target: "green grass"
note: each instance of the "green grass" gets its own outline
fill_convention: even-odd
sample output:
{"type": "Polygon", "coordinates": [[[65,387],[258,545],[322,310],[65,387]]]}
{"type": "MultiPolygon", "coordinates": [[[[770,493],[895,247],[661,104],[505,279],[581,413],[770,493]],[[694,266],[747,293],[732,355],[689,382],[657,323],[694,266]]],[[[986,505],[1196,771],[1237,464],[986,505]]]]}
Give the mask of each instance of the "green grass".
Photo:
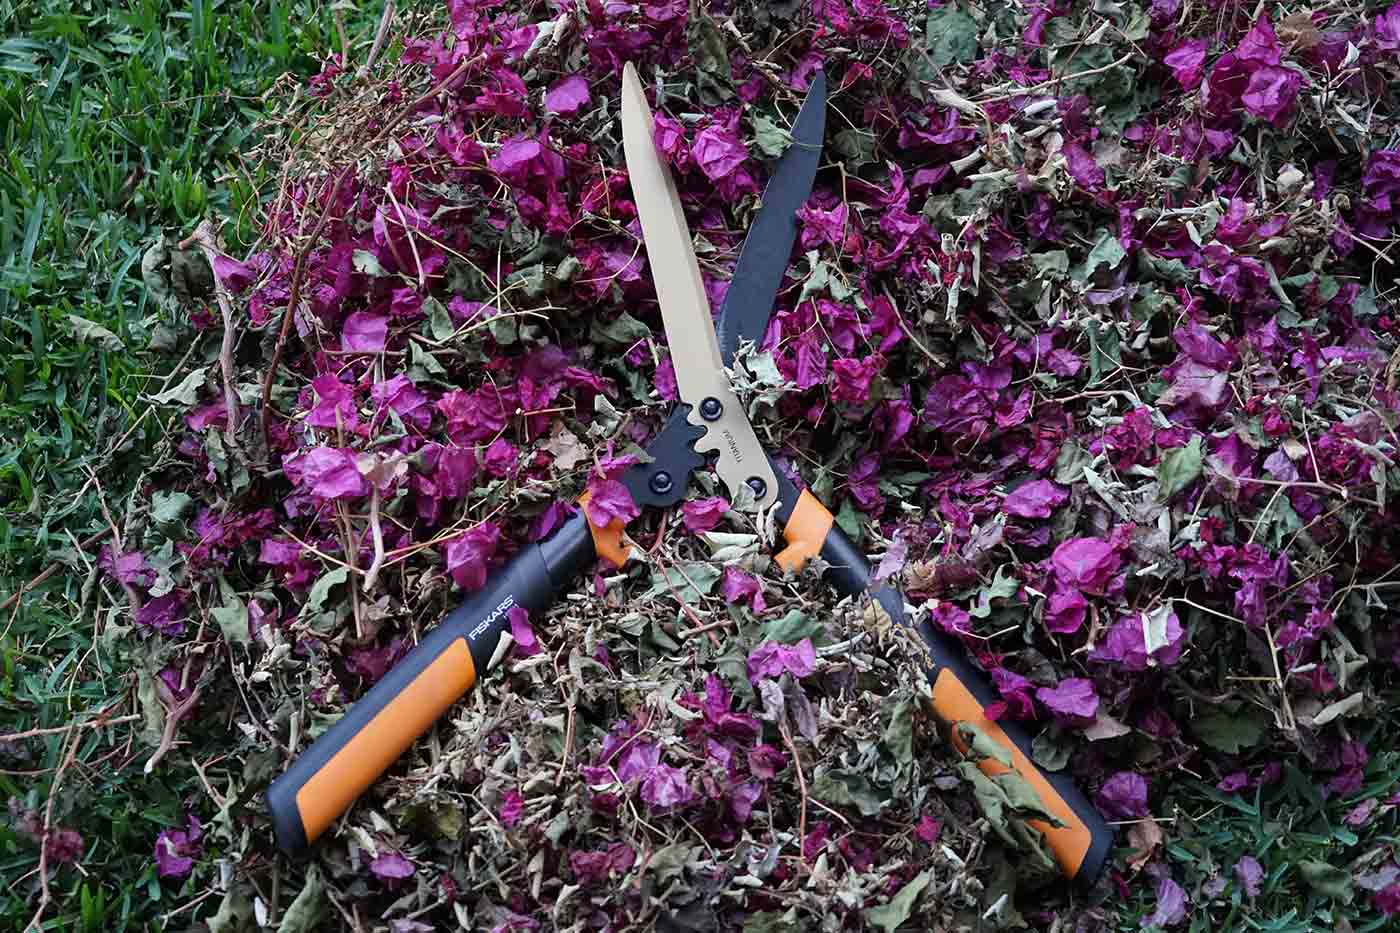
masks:
{"type": "MultiPolygon", "coordinates": [[[[142,252],[161,234],[178,239],[206,215],[241,219],[228,233],[236,253],[256,235],[246,208],[267,178],[234,178],[266,93],[284,75],[314,73],[325,50],[340,46],[330,5],[290,0],[198,0],[181,7],[145,0],[110,8],[91,2],[0,2],[0,142],[0,580],[0,599],[55,562],[62,569],[0,618],[0,736],[33,729],[58,729],[118,703],[122,714],[134,708],[135,676],[107,651],[100,633],[121,620],[100,606],[120,605],[120,592],[96,596],[95,547],[81,555],[74,542],[106,527],[88,469],[97,471],[116,520],[164,428],[142,400],[187,349],[149,350],[163,313],[141,285],[142,252]],[[122,349],[108,349],[75,336],[72,314],[112,332],[122,349]]],[[[1168,819],[1166,857],[1191,897],[1191,914],[1176,931],[1255,930],[1276,933],[1384,929],[1367,892],[1355,890],[1349,903],[1316,889],[1299,866],[1311,860],[1345,869],[1377,850],[1400,847],[1393,810],[1378,811],[1364,827],[1349,827],[1343,818],[1359,800],[1400,790],[1400,751],[1375,755],[1363,794],[1325,800],[1309,778],[1291,767],[1274,787],[1225,796],[1206,784],[1180,780],[1157,813],[1168,819]],[[1212,901],[1201,892],[1212,876],[1226,877],[1245,853],[1265,868],[1261,895],[1252,905],[1231,882],[1212,901]]],[[[102,931],[184,929],[210,917],[217,897],[169,917],[201,894],[192,883],[163,882],[155,873],[151,847],[159,830],[180,823],[192,803],[208,816],[208,798],[190,767],[164,767],[142,774],[149,746],[129,742],[130,725],[77,733],[78,748],[54,798],[54,824],[83,834],[82,873],[68,866],[53,871],[45,929],[102,931]]],[[[57,731],[0,746],[0,930],[22,929],[33,914],[39,850],[14,827],[3,807],[43,808],[71,737],[57,731]]],[[[1140,879],[1127,902],[1105,904],[1113,930],[1137,930],[1156,905],[1152,884],[1140,879]]],[[[227,848],[218,835],[246,832],[235,800],[229,823],[206,822],[213,853],[227,848]]],[[[348,12],[347,27],[356,40],[370,33],[378,7],[348,12]]],[[[1369,748],[1394,748],[1392,719],[1378,720],[1369,748]]],[[[223,718],[209,714],[197,729],[216,748],[223,718]]]]}
{"type": "MultiPolygon", "coordinates": [[[[192,5],[145,0],[109,5],[88,0],[0,1],[0,253],[0,562],[0,598],[57,561],[62,569],[0,618],[0,737],[19,731],[66,726],[128,697],[135,678],[115,665],[97,633],[112,620],[94,610],[94,547],[81,556],[73,543],[106,526],[87,470],[97,470],[116,521],[163,425],[142,401],[187,347],[166,354],[149,349],[162,313],[141,284],[141,255],[160,234],[179,239],[205,216],[244,216],[238,230],[225,230],[237,252],[255,233],[242,208],[265,178],[230,181],[268,91],[284,76],[314,74],[325,51],[341,47],[330,4],[289,0],[193,0],[192,5]],[[80,340],[70,321],[74,314],[111,332],[121,348],[80,340]]],[[[162,916],[196,895],[161,883],[150,857],[156,832],[178,820],[195,789],[189,769],[160,769],[149,779],[140,772],[148,748],[127,745],[130,726],[86,731],[54,799],[54,823],[83,833],[82,875],[69,866],[54,872],[46,930],[166,929],[162,916]]],[[[0,802],[42,808],[68,739],[63,733],[0,744],[0,802]]],[[[33,913],[38,851],[0,808],[0,929],[22,929],[33,913]]],[[[347,15],[348,34],[356,40],[369,36],[380,9],[368,5],[347,15]]],[[[196,918],[187,911],[168,921],[181,929],[196,918]]]]}
{"type": "MultiPolygon", "coordinates": [[[[1393,719],[1379,717],[1355,733],[1373,751],[1360,792],[1345,795],[1325,794],[1318,775],[1303,773],[1304,761],[1284,761],[1282,777],[1276,783],[1224,794],[1212,785],[1180,776],[1156,813],[1172,822],[1162,825],[1166,838],[1164,857],[1191,900],[1186,921],[1172,929],[1178,933],[1213,933],[1217,931],[1257,931],[1261,933],[1367,933],[1394,928],[1394,919],[1382,916],[1373,904],[1373,893],[1354,884],[1353,875],[1374,872],[1388,862],[1400,841],[1394,807],[1379,806],[1362,825],[1350,826],[1345,817],[1369,797],[1383,801],[1400,791],[1400,758],[1393,719]],[[1237,861],[1248,854],[1260,863],[1263,877],[1257,898],[1247,898],[1233,872],[1237,861]],[[1224,878],[1223,890],[1211,894],[1209,881],[1224,878]]],[[[1152,881],[1144,877],[1136,884],[1131,902],[1119,905],[1118,931],[1138,930],[1157,905],[1152,881]]],[[[1396,698],[1383,698],[1388,707],[1396,698]]]]}

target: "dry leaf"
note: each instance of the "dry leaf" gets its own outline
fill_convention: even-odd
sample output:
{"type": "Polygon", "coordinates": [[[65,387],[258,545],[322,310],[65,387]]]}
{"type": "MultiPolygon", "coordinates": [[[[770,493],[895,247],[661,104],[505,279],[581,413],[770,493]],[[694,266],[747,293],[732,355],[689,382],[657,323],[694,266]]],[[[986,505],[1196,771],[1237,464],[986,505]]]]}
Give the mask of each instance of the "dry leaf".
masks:
{"type": "Polygon", "coordinates": [[[1134,851],[1127,861],[1128,865],[1134,872],[1139,871],[1153,858],[1157,850],[1163,845],[1165,837],[1160,827],[1153,818],[1149,816],[1131,825],[1127,833],[1129,841],[1134,846],[1134,851]]]}
{"type": "Polygon", "coordinates": [[[1292,46],[1296,51],[1305,51],[1313,48],[1321,42],[1320,33],[1312,21],[1310,14],[1302,10],[1286,16],[1280,22],[1276,32],[1279,40],[1292,46]]]}
{"type": "Polygon", "coordinates": [[[575,435],[566,428],[562,421],[557,421],[550,438],[543,447],[554,456],[553,464],[560,472],[568,472],[588,458],[588,451],[575,435]]]}
{"type": "Polygon", "coordinates": [[[1092,725],[1084,730],[1085,737],[1092,741],[1098,741],[1122,736],[1130,732],[1131,728],[1110,716],[1100,711],[1092,725]]]}

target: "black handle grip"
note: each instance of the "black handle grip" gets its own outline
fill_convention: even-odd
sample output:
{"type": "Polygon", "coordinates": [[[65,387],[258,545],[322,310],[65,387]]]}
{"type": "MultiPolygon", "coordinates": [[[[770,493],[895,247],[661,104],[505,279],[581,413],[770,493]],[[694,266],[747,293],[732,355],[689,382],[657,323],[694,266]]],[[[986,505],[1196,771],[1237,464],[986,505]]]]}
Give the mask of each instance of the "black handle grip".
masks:
{"type": "Polygon", "coordinates": [[[301,853],[454,702],[467,693],[487,668],[515,605],[537,614],[553,603],[557,594],[594,556],[593,536],[582,509],[544,541],[528,546],[489,579],[486,586],[453,611],[321,736],[268,788],[267,799],[279,847],[291,854],[301,853]]]}

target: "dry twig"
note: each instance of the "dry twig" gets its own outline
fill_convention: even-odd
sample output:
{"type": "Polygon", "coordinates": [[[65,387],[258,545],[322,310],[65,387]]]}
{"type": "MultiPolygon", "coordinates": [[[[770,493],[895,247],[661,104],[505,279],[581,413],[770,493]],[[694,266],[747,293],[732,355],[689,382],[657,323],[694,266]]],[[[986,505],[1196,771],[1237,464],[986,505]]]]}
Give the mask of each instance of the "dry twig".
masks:
{"type": "Polygon", "coordinates": [[[168,711],[160,742],[155,751],[147,761],[142,772],[149,775],[173,746],[179,722],[193,709],[199,698],[203,684],[197,684],[186,699],[172,705],[173,697],[163,681],[156,679],[156,685],[161,701],[168,711]]]}
{"type": "MultiPolygon", "coordinates": [[[[103,515],[109,526],[113,541],[113,559],[114,563],[121,555],[123,550],[121,534],[105,501],[105,494],[96,473],[89,468],[91,482],[96,486],[98,501],[103,515]]],[[[142,598],[132,585],[118,577],[118,581],[126,594],[132,615],[133,622],[143,603],[142,598]]]]}
{"type": "Polygon", "coordinates": [[[368,75],[385,43],[392,23],[395,11],[395,0],[387,0],[371,47],[364,63],[357,74],[361,80],[368,75]]]}
{"type": "Polygon", "coordinates": [[[369,523],[374,551],[373,559],[369,568],[365,571],[362,585],[363,591],[367,594],[373,590],[385,559],[385,551],[380,516],[380,493],[377,485],[372,485],[369,518],[369,523]]]}
{"type": "MultiPolygon", "coordinates": [[[[214,277],[214,289],[216,301],[219,306],[223,323],[223,332],[220,351],[220,360],[226,416],[225,443],[232,449],[237,449],[236,436],[238,408],[238,399],[234,381],[233,351],[235,337],[231,299],[228,290],[215,272],[214,277]]],[[[199,246],[210,266],[212,272],[215,268],[215,259],[221,254],[217,242],[217,230],[211,222],[206,220],[200,222],[193,233],[179,244],[180,249],[186,249],[193,243],[199,246]]]]}
{"type": "MultiPolygon", "coordinates": [[[[53,805],[65,773],[74,760],[79,743],[80,733],[75,733],[68,742],[67,749],[50,786],[45,808],[43,828],[40,840],[40,860],[38,870],[41,886],[41,898],[35,913],[26,929],[37,931],[42,929],[41,920],[51,899],[48,880],[49,837],[52,830],[52,817],[53,805]]],[[[67,727],[72,732],[74,727],[67,727]]]]}
{"type": "Polygon", "coordinates": [[[0,743],[10,743],[24,739],[68,732],[73,729],[98,728],[130,722],[141,718],[139,714],[134,714],[113,718],[106,718],[107,711],[103,711],[90,720],[58,727],[38,728],[0,736],[0,743]]]}
{"type": "Polygon", "coordinates": [[[794,769],[798,780],[801,807],[799,819],[799,852],[807,834],[808,792],[804,774],[797,749],[784,714],[780,721],[780,728],[785,744],[793,758],[794,769]]]}

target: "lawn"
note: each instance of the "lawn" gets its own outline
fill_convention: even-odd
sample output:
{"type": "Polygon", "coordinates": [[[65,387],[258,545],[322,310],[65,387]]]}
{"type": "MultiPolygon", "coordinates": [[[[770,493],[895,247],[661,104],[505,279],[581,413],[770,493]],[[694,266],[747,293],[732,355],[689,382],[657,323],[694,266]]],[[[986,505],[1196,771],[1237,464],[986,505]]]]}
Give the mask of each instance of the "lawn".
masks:
{"type": "Polygon", "coordinates": [[[1225,931],[1364,933],[1391,928],[1400,909],[1397,516],[1400,349],[1392,254],[1400,236],[1400,4],[911,3],[898,0],[450,4],[398,14],[376,67],[362,74],[381,8],[248,2],[42,12],[0,0],[0,118],[8,155],[0,186],[0,529],[0,927],[91,930],[554,929],[1225,931]],[[1025,721],[1039,767],[1070,774],[1117,830],[1111,865],[1089,893],[1060,883],[1023,786],[991,782],[937,731],[916,646],[878,610],[837,599],[814,572],[788,577],[770,559],[772,530],[701,469],[685,507],[635,516],[628,564],[596,566],[549,612],[512,620],[500,663],[328,831],[305,862],[278,854],[261,794],[277,774],[495,567],[563,521],[580,493],[599,494],[660,424],[677,390],[623,168],[617,79],[624,60],[642,70],[712,300],[718,302],[798,104],[819,65],[832,87],[822,162],[769,334],[734,371],[757,431],[927,620],[961,642],[996,681],[999,716],[1025,721]],[[222,226],[216,264],[188,240],[205,220],[222,226]]]}
{"type": "MultiPolygon", "coordinates": [[[[5,3],[0,3],[0,135],[5,153],[0,179],[0,464],[0,593],[8,596],[50,567],[58,571],[4,610],[0,626],[0,796],[9,801],[9,816],[0,819],[0,928],[22,929],[36,912],[39,850],[25,832],[35,818],[75,832],[71,864],[51,871],[47,930],[168,929],[183,921],[165,916],[191,899],[157,879],[152,853],[155,834],[178,819],[199,778],[186,768],[143,777],[140,766],[151,750],[130,741],[135,676],[103,647],[109,619],[95,567],[100,545],[111,537],[103,506],[118,520],[170,419],[148,403],[185,352],[206,352],[188,339],[188,311],[165,308],[142,284],[142,255],[161,236],[178,240],[205,216],[235,217],[232,240],[257,231],[236,225],[249,193],[267,179],[247,176],[240,154],[256,141],[255,128],[270,98],[291,94],[340,41],[330,4],[297,2],[5,3]],[[10,734],[37,731],[33,737],[4,742],[10,734]],[[104,714],[118,725],[93,727],[104,714]]],[[[372,34],[377,12],[345,8],[346,30],[356,43],[372,34]]]]}

